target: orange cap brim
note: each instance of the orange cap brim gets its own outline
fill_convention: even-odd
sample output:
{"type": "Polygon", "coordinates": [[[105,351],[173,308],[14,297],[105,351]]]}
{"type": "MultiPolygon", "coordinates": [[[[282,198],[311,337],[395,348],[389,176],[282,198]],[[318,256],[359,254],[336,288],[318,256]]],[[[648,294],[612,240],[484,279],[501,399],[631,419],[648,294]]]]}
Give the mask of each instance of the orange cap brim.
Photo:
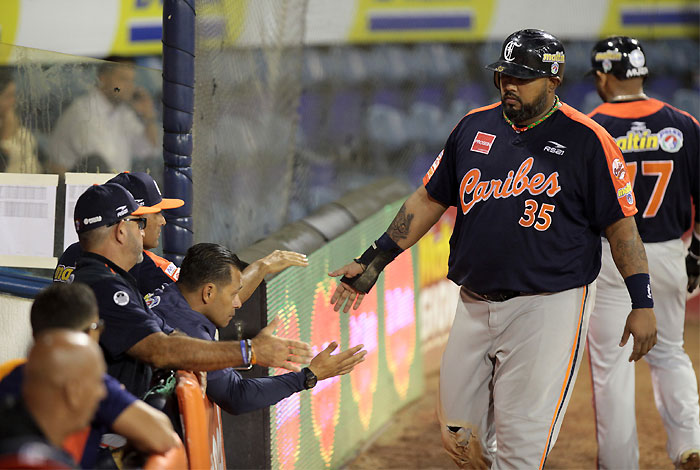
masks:
{"type": "Polygon", "coordinates": [[[160,208],[158,208],[154,206],[140,206],[139,208],[131,213],[131,215],[142,215],[156,213],[160,212],[160,208]]]}
{"type": "Polygon", "coordinates": [[[179,199],[173,199],[163,198],[161,202],[151,207],[157,208],[163,210],[178,208],[185,204],[183,200],[179,199]]]}

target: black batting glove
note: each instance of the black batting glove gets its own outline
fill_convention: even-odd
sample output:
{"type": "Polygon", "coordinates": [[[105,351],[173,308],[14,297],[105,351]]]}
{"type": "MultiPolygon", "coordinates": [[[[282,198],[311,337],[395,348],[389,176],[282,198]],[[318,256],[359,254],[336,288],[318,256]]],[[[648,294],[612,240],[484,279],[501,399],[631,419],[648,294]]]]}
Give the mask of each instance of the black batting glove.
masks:
{"type": "Polygon", "coordinates": [[[688,281],[687,288],[689,293],[693,292],[697,287],[700,282],[700,239],[697,238],[697,234],[693,233],[688,253],[686,257],[686,270],[688,277],[688,281]]]}

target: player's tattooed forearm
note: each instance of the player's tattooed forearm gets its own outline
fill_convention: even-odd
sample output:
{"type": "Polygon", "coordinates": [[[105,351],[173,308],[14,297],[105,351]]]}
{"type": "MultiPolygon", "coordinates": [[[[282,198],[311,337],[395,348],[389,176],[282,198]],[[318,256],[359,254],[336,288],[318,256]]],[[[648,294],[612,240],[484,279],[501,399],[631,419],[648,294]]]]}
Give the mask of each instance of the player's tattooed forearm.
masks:
{"type": "Polygon", "coordinates": [[[403,204],[386,232],[392,240],[396,241],[407,238],[410,231],[410,226],[415,214],[407,213],[405,205],[403,204]]]}
{"type": "Polygon", "coordinates": [[[611,245],[612,254],[616,265],[622,276],[626,277],[630,275],[644,272],[648,273],[648,263],[643,243],[639,235],[634,219],[628,218],[620,220],[609,227],[606,231],[606,235],[611,245]]]}
{"type": "Polygon", "coordinates": [[[630,239],[623,239],[617,240],[615,244],[617,256],[614,256],[616,263],[621,274],[625,277],[634,274],[644,272],[648,272],[648,263],[643,244],[639,235],[635,232],[635,237],[630,239]]]}
{"type": "Polygon", "coordinates": [[[635,273],[648,271],[648,263],[645,251],[641,240],[629,240],[627,241],[621,240],[617,242],[617,250],[620,255],[621,264],[628,270],[635,273]]]}

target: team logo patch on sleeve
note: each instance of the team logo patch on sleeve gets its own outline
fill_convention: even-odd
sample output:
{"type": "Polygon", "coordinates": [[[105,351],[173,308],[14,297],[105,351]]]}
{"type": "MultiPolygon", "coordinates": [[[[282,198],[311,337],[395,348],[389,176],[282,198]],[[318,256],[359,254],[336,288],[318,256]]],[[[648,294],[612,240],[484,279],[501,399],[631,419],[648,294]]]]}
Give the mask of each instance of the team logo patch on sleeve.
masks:
{"type": "Polygon", "coordinates": [[[489,134],[484,132],[478,131],[473,142],[470,150],[484,154],[488,154],[490,151],[492,145],[495,140],[496,136],[492,134],[489,134]]]}
{"type": "Polygon", "coordinates": [[[72,283],[74,278],[73,272],[76,267],[70,266],[58,265],[55,270],[54,275],[53,281],[56,282],[72,283]]]}
{"type": "Polygon", "coordinates": [[[147,307],[152,308],[156,307],[160,303],[161,299],[160,296],[157,296],[152,293],[149,293],[144,297],[147,307]]]}
{"type": "Polygon", "coordinates": [[[635,204],[634,203],[634,197],[631,184],[628,182],[626,185],[621,188],[620,187],[617,191],[617,195],[618,199],[620,199],[625,198],[629,205],[635,204]]]}
{"type": "Polygon", "coordinates": [[[615,158],[612,163],[612,172],[615,177],[620,180],[624,179],[626,175],[626,171],[625,166],[621,161],[620,159],[616,158],[615,158]]]}
{"type": "Polygon", "coordinates": [[[130,299],[128,294],[124,291],[117,291],[113,296],[113,301],[119,306],[124,306],[128,304],[130,299]]]}
{"type": "Polygon", "coordinates": [[[179,268],[171,262],[165,269],[164,271],[167,276],[176,281],[179,279],[179,268]]]}

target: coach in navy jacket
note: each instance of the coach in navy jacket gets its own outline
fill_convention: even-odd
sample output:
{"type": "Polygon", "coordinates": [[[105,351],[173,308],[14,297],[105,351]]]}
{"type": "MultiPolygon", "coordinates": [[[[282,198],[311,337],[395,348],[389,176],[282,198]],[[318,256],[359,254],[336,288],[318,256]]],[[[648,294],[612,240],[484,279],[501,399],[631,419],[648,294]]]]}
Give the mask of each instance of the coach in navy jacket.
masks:
{"type": "MultiPolygon", "coordinates": [[[[225,327],[235,315],[235,309],[241,306],[239,294],[242,289],[241,272],[244,267],[240,260],[226,248],[216,244],[202,243],[191,247],[182,263],[179,280],[157,291],[147,300],[151,309],[173,327],[192,337],[214,341],[217,327],[225,327]]],[[[259,378],[245,379],[234,368],[229,368],[208,372],[207,383],[207,396],[227,412],[234,414],[244,413],[272,405],[296,392],[313,387],[317,381],[350,372],[354,366],[363,360],[366,353],[359,345],[335,355],[330,353],[338,347],[334,341],[328,347],[312,359],[308,367],[299,372],[291,372],[283,375],[259,378]]],[[[278,322],[274,320],[263,330],[272,333],[278,322]]]]}

